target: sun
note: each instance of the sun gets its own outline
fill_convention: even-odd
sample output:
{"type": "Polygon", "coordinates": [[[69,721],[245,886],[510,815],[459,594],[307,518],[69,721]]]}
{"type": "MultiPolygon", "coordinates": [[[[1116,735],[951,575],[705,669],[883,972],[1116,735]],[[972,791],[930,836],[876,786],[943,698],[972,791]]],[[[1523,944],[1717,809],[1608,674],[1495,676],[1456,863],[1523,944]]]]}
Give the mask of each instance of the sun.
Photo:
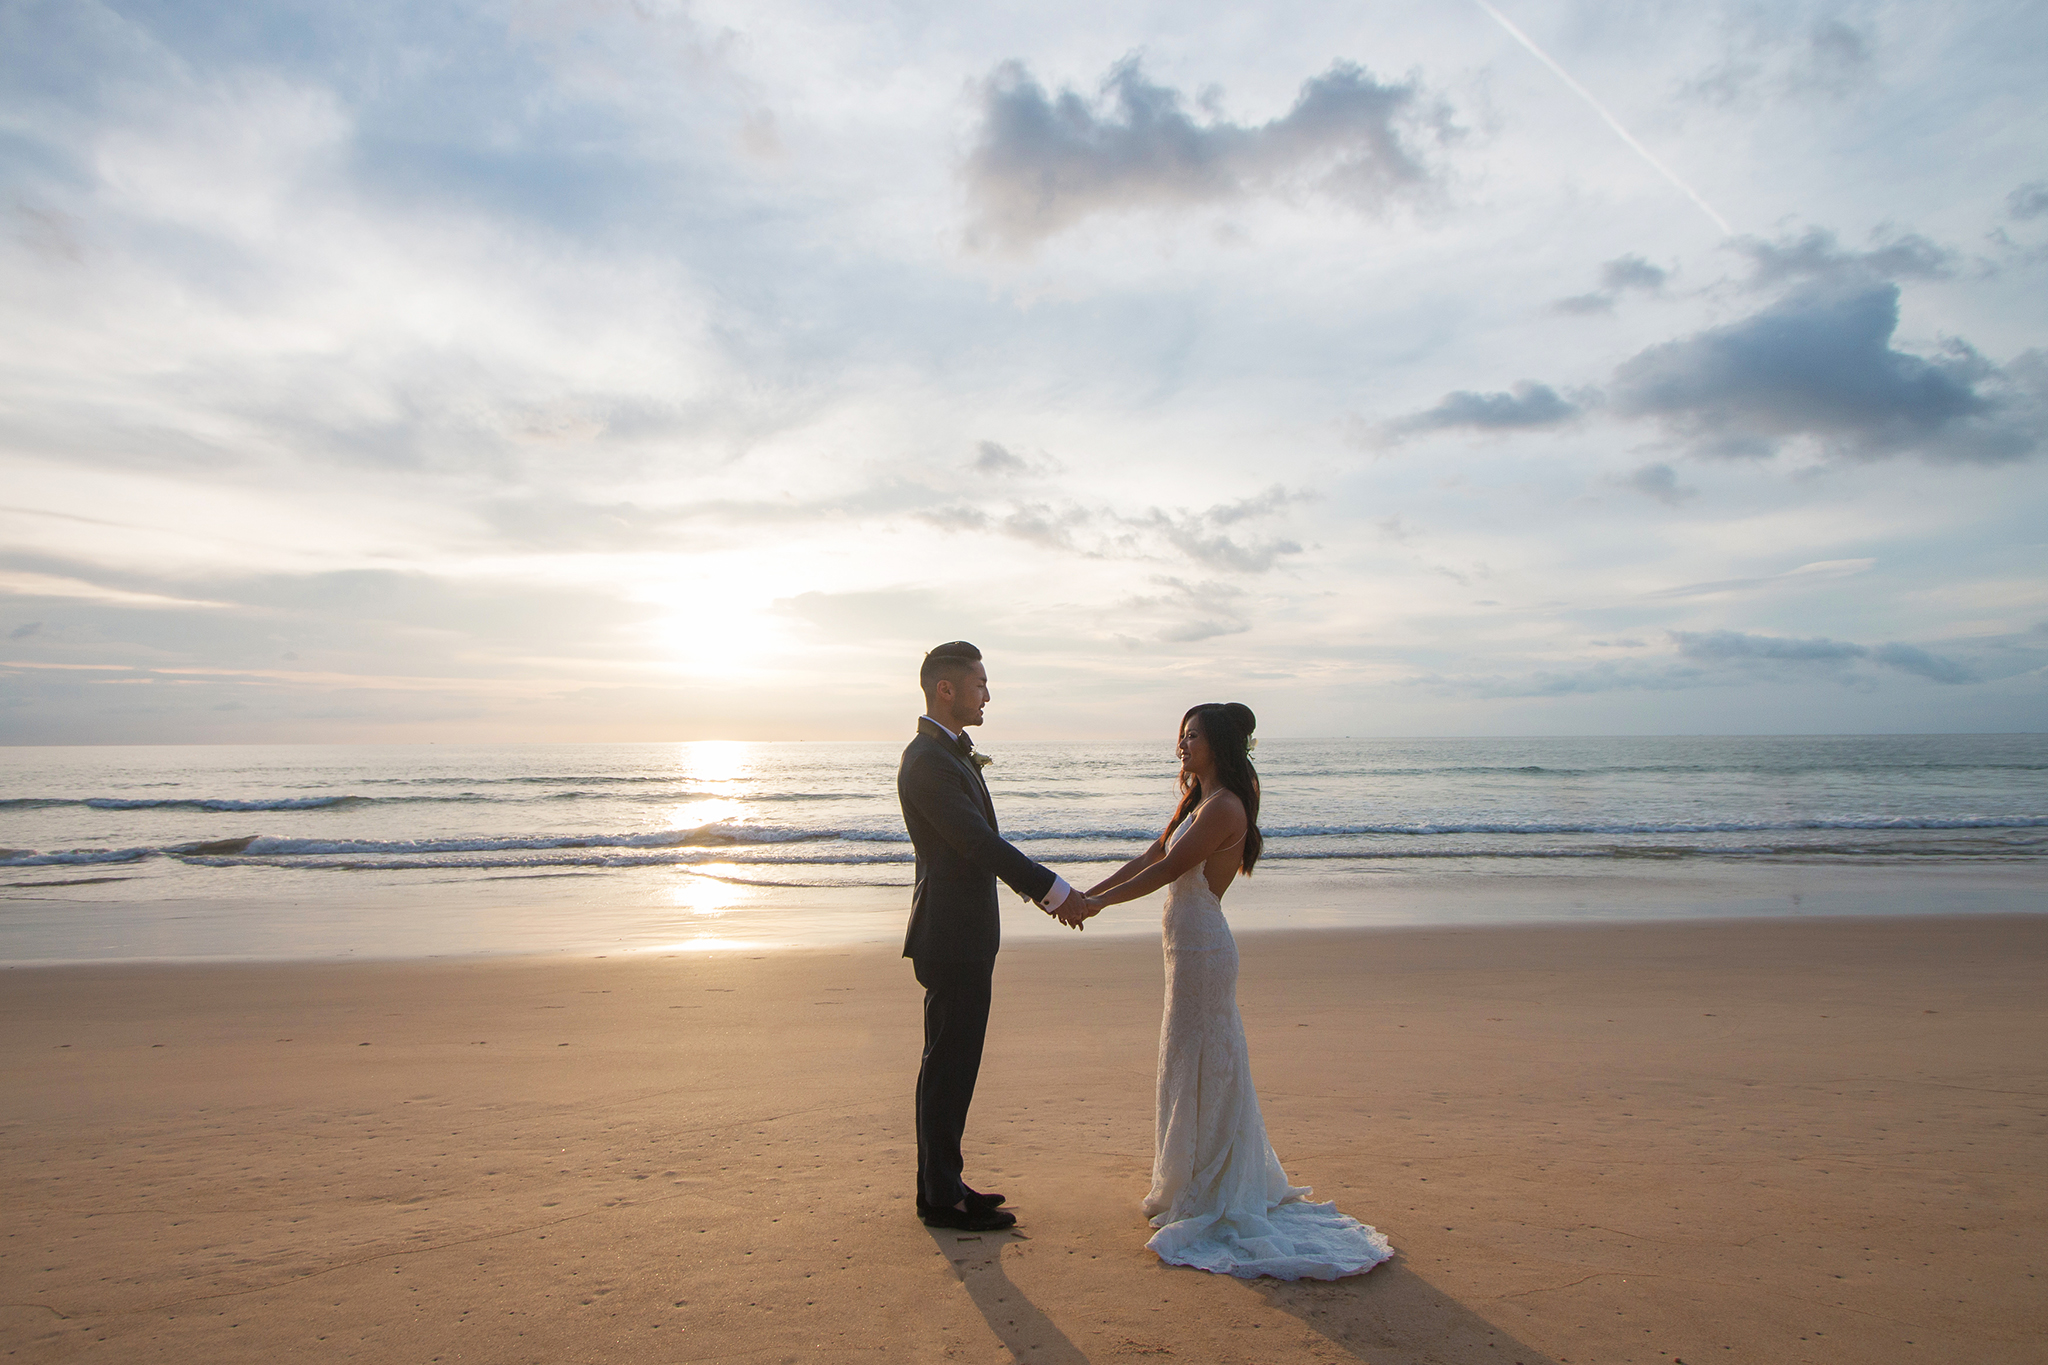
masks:
{"type": "Polygon", "coordinates": [[[647,627],[655,652],[683,674],[709,678],[735,678],[758,672],[774,657],[791,647],[785,621],[774,610],[774,600],[756,577],[731,566],[706,566],[641,584],[633,595],[659,610],[647,627]]]}

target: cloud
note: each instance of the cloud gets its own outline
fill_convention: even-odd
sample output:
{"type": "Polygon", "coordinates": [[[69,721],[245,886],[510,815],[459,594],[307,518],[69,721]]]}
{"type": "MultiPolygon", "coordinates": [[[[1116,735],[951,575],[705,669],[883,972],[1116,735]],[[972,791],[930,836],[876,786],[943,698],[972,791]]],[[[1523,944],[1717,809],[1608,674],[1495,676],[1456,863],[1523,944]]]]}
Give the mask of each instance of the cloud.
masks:
{"type": "Polygon", "coordinates": [[[1770,241],[1754,237],[1742,237],[1730,244],[1731,248],[1749,257],[1752,264],[1751,286],[1768,287],[1799,279],[1826,279],[1854,281],[1949,278],[1954,272],[1956,253],[1917,233],[1892,237],[1874,236],[1872,249],[1860,252],[1841,247],[1833,231],[1812,227],[1798,237],[1783,236],[1770,241]]]}
{"type": "Polygon", "coordinates": [[[1649,262],[1639,255],[1629,254],[1604,262],[1601,271],[1602,289],[1557,300],[1552,306],[1554,311],[1581,315],[1611,312],[1620,294],[1632,289],[1652,293],[1660,292],[1669,278],[1670,272],[1649,262]]]}
{"type": "Polygon", "coordinates": [[[1684,87],[1685,94],[1720,106],[1753,104],[1767,97],[1846,97],[1870,80],[1875,70],[1873,42],[1867,33],[1837,18],[1827,18],[1796,26],[1796,13],[1758,6],[1732,25],[1725,56],[1718,64],[1684,87]]]}
{"type": "Polygon", "coordinates": [[[1873,558],[1854,558],[1811,562],[1779,574],[1689,584],[1649,594],[1658,598],[1681,598],[1720,595],[1745,591],[1793,586],[1848,577],[1869,571],[1878,562],[1873,558]]]}
{"type": "Polygon", "coordinates": [[[2017,187],[2006,197],[2007,214],[2015,220],[2027,221],[2048,213],[2048,181],[2034,181],[2017,187]]]}
{"type": "Polygon", "coordinates": [[[1357,208],[1377,209],[1431,182],[1419,143],[1451,136],[1444,112],[1425,106],[1418,82],[1382,83],[1361,66],[1341,61],[1303,85],[1294,106],[1282,117],[1255,126],[1190,115],[1180,92],[1148,81],[1136,56],[1116,64],[1093,101],[1069,88],[1052,97],[1020,61],[1004,62],[982,83],[980,135],[964,169],[978,234],[1009,250],[1023,250],[1097,213],[1224,203],[1305,183],[1357,208]]]}
{"type": "Polygon", "coordinates": [[[1039,503],[1020,506],[996,523],[998,529],[1005,535],[1047,548],[1069,550],[1076,548],[1073,533],[1095,521],[1095,513],[1076,505],[1055,509],[1051,504],[1039,503]]]}
{"type": "Polygon", "coordinates": [[[979,473],[996,476],[1027,473],[1030,468],[1029,463],[995,442],[985,440],[979,443],[973,467],[979,473]]]}
{"type": "Polygon", "coordinates": [[[1029,459],[994,441],[984,440],[977,443],[975,456],[969,466],[977,473],[990,478],[1019,477],[1041,478],[1064,472],[1064,467],[1055,459],[1041,452],[1038,457],[1029,459]]]}
{"type": "Polygon", "coordinates": [[[1867,657],[1870,650],[1860,645],[1821,638],[1800,639],[1756,635],[1724,630],[1704,633],[1672,632],[1672,639],[1683,657],[1706,662],[1763,661],[1834,666],[1867,657]]]}
{"type": "Polygon", "coordinates": [[[1654,292],[1661,290],[1668,279],[1670,272],[1649,262],[1639,255],[1630,254],[1607,261],[1602,266],[1601,278],[1603,287],[1613,294],[1632,289],[1654,292]]]}
{"type": "Polygon", "coordinates": [[[1281,558],[1302,553],[1302,546],[1292,539],[1228,534],[1222,528],[1276,514],[1292,503],[1312,496],[1276,485],[1256,495],[1196,512],[1150,508],[1137,515],[1071,503],[1059,506],[1046,502],[1012,504],[1009,512],[997,515],[964,503],[915,513],[920,519],[947,530],[997,533],[1045,548],[1103,558],[1140,559],[1157,558],[1168,549],[1211,570],[1252,574],[1268,572],[1281,558]]]}
{"type": "Polygon", "coordinates": [[[1290,493],[1277,484],[1258,495],[1231,503],[1215,505],[1201,513],[1150,511],[1142,518],[1128,519],[1126,524],[1156,530],[1169,544],[1198,563],[1214,570],[1260,574],[1272,568],[1280,558],[1301,553],[1302,547],[1290,538],[1236,539],[1222,532],[1219,528],[1275,514],[1291,502],[1308,498],[1306,493],[1290,493]]]}
{"type": "Polygon", "coordinates": [[[1225,583],[1207,581],[1190,584],[1177,578],[1163,578],[1154,581],[1169,590],[1166,594],[1135,597],[1122,604],[1126,610],[1148,613],[1167,612],[1172,617],[1159,627],[1152,638],[1164,643],[1189,643],[1249,631],[1252,624],[1242,609],[1243,590],[1225,583]]]}
{"type": "Polygon", "coordinates": [[[1201,515],[1217,525],[1229,525],[1248,519],[1276,514],[1291,503],[1313,501],[1313,495],[1305,491],[1291,492],[1281,485],[1275,484],[1259,494],[1230,503],[1214,505],[1201,515]]]}
{"type": "MultiPolygon", "coordinates": [[[[1815,682],[1868,688],[1874,680],[1866,665],[1875,665],[1947,686],[1984,682],[1987,674],[1964,663],[1904,643],[1873,646],[1821,637],[1795,638],[1720,630],[1704,632],[1666,632],[1677,657],[1598,661],[1579,668],[1540,670],[1521,675],[1425,676],[1414,681],[1440,691],[1490,697],[1533,697],[1635,691],[1658,692],[1767,683],[1815,682]]],[[[1599,647],[1642,647],[1642,640],[1590,641],[1599,647]]],[[[2031,666],[2032,654],[1999,670],[2003,677],[2031,666]]]]}
{"type": "Polygon", "coordinates": [[[1907,644],[1891,643],[1873,647],[1822,638],[1800,639],[1758,635],[1725,630],[1705,633],[1670,632],[1681,656],[1702,663],[1732,663],[1740,665],[1781,665],[1817,667],[1832,672],[1862,659],[1938,683],[1954,685],[1981,681],[1979,673],[1963,664],[1907,644]]]}
{"type": "Polygon", "coordinates": [[[1423,432],[1455,428],[1500,431],[1537,429],[1560,425],[1581,416],[1582,408],[1560,396],[1553,388],[1530,380],[1516,384],[1512,392],[1489,392],[1457,391],[1446,395],[1435,407],[1394,420],[1381,428],[1382,438],[1392,441],[1423,432]]]}
{"type": "Polygon", "coordinates": [[[1978,681],[1979,677],[1974,671],[1955,661],[1931,654],[1910,645],[1892,643],[1871,650],[1872,659],[1881,664],[1940,683],[1957,684],[1978,681]]]}
{"type": "Polygon", "coordinates": [[[1830,456],[1866,461],[1912,453],[1930,462],[1996,464],[2033,455],[2048,432],[2043,367],[2031,354],[2003,371],[1957,340],[1932,359],[1891,348],[1898,321],[1898,288],[1885,284],[1851,291],[1810,285],[1743,321],[1646,349],[1616,369],[1614,407],[1624,415],[1659,420],[1699,455],[1764,457],[1789,439],[1809,439],[1830,456]]]}
{"type": "Polygon", "coordinates": [[[33,621],[17,626],[9,632],[8,639],[13,640],[20,640],[28,638],[38,633],[43,627],[43,621],[33,621]]]}
{"type": "Polygon", "coordinates": [[[1496,675],[1474,676],[1427,675],[1414,679],[1419,684],[1444,693],[1497,698],[1560,696],[1628,691],[1673,691],[1710,684],[1705,670],[1689,665],[1658,665],[1633,661],[1601,662],[1582,668],[1565,670],[1542,670],[1519,676],[1496,675]]]}
{"type": "Polygon", "coordinates": [[[1615,301],[1614,296],[1598,291],[1557,299],[1551,306],[1554,311],[1574,315],[1602,314],[1612,312],[1615,301]]]}
{"type": "Polygon", "coordinates": [[[1168,541],[1189,558],[1209,568],[1245,573],[1262,573],[1272,568],[1280,558],[1301,553],[1302,547],[1296,542],[1282,537],[1242,543],[1226,535],[1208,532],[1200,518],[1156,514],[1157,524],[1168,541]]]}
{"type": "Polygon", "coordinates": [[[1649,463],[1616,480],[1621,485],[1670,506],[1674,506],[1697,495],[1697,490],[1679,485],[1675,470],[1667,463],[1649,463]]]}

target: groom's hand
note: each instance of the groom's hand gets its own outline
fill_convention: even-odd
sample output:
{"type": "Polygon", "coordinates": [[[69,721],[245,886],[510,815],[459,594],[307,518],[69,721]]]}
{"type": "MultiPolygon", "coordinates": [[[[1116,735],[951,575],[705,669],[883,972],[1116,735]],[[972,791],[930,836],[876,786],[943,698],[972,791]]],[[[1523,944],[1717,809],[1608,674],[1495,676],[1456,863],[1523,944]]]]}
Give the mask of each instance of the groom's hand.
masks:
{"type": "Polygon", "coordinates": [[[1101,912],[1102,906],[1084,894],[1076,892],[1070,894],[1055,913],[1062,923],[1078,930],[1084,928],[1084,921],[1101,912]]]}

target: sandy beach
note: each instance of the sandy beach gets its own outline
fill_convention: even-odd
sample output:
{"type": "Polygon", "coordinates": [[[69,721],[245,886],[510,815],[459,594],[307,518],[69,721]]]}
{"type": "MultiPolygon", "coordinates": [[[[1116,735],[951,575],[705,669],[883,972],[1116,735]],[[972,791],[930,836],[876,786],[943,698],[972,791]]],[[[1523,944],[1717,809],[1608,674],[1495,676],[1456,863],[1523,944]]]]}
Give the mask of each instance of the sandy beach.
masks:
{"type": "Polygon", "coordinates": [[[1269,1126],[1290,1175],[1391,1236],[1398,1259],[1362,1278],[1330,1284],[1245,1283],[1159,1264],[1143,1247],[1160,970],[1156,945],[1127,937],[1018,944],[999,963],[991,1047],[970,1132],[970,1180],[1009,1193],[1022,1222],[1011,1236],[934,1235],[911,1215],[909,1101],[919,1002],[907,965],[884,948],[383,963],[23,966],[0,971],[7,1225],[0,1246],[0,1351],[19,1361],[445,1360],[452,1361],[1118,1360],[1456,1362],[2025,1362],[2047,1335],[2048,1176],[2040,1156],[2048,1118],[2048,916],[1246,933],[1240,995],[1269,1126]]]}

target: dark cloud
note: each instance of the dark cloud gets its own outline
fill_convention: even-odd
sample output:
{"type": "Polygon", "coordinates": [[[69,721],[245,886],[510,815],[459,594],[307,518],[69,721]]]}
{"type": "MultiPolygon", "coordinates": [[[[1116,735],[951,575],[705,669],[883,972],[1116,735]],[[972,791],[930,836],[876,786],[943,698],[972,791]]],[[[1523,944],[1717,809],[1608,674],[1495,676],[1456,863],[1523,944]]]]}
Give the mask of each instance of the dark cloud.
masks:
{"type": "Polygon", "coordinates": [[[1872,649],[1871,656],[1875,662],[1940,683],[1957,684],[1979,681],[1979,675],[1969,668],[1953,660],[1934,655],[1910,645],[1893,643],[1872,649]]]}
{"type": "Polygon", "coordinates": [[[996,522],[997,529],[1008,536],[1047,548],[1071,550],[1076,548],[1075,533],[1095,521],[1095,513],[1078,506],[1056,508],[1046,502],[1020,506],[996,522]]]}
{"type": "Polygon", "coordinates": [[[1291,493],[1277,484],[1259,495],[1232,503],[1215,505],[1201,513],[1165,512],[1154,508],[1141,518],[1126,518],[1128,525],[1156,530],[1169,544],[1198,563],[1214,570],[1260,574],[1272,568],[1279,559],[1301,553],[1302,546],[1289,538],[1235,539],[1219,529],[1250,519],[1274,515],[1291,502],[1305,499],[1308,494],[1291,493]]]}
{"type": "Polygon", "coordinates": [[[995,441],[984,440],[977,443],[975,455],[969,466],[977,473],[990,478],[1028,477],[1041,479],[1064,472],[1064,466],[1057,460],[1041,451],[1036,457],[1028,458],[995,441]]]}
{"type": "Polygon", "coordinates": [[[1826,19],[1815,23],[1809,31],[1805,68],[1794,77],[1806,87],[1832,94],[1844,94],[1863,80],[1873,66],[1872,43],[1864,33],[1837,19],[1826,19]]]}
{"type": "Polygon", "coordinates": [[[1834,666],[1867,657],[1870,650],[1860,645],[1821,638],[1801,639],[1755,635],[1726,630],[1705,633],[1673,632],[1671,637],[1683,657],[1708,662],[1763,661],[1834,666]]]}
{"type": "Polygon", "coordinates": [[[1660,291],[1669,278],[1669,271],[1648,262],[1642,256],[1630,254],[1605,262],[1602,267],[1601,280],[1604,288],[1613,293],[1631,289],[1655,292],[1660,291]]]}
{"type": "Polygon", "coordinates": [[[1697,495],[1697,490],[1679,485],[1674,467],[1665,463],[1649,463],[1616,480],[1623,486],[1670,506],[1674,506],[1697,495]]]}
{"type": "MultiPolygon", "coordinates": [[[[1722,630],[1706,632],[1667,632],[1677,657],[1600,661],[1580,668],[1539,671],[1519,676],[1426,676],[1415,681],[1442,691],[1492,697],[1553,696],[1630,691],[1654,692],[1767,683],[1830,682],[1845,686],[1869,687],[1875,681],[1870,665],[1949,685],[1970,684],[2029,670],[2039,662],[2030,650],[1989,672],[1911,645],[1896,643],[1872,646],[1820,637],[1794,638],[1722,630]]],[[[1591,641],[1596,646],[1642,647],[1643,641],[1591,641]]],[[[1976,642],[1997,647],[1995,639],[1976,642]]]]}
{"type": "Polygon", "coordinates": [[[1753,286],[1777,286],[1793,280],[1826,279],[1849,281],[1946,278],[1955,272],[1956,254],[1919,234],[1875,238],[1871,249],[1861,252],[1842,247],[1832,231],[1812,227],[1799,237],[1783,236],[1771,241],[1748,236],[1731,243],[1731,248],[1751,258],[1753,286]]]}
{"type": "Polygon", "coordinates": [[[1312,500],[1312,495],[1304,491],[1289,491],[1284,486],[1276,484],[1257,495],[1231,503],[1214,505],[1201,515],[1216,525],[1228,525],[1248,519],[1276,514],[1292,503],[1312,500]]]}
{"type": "Polygon", "coordinates": [[[996,533],[1048,549],[1100,556],[1112,554],[1115,546],[1103,544],[1098,536],[1085,545],[1076,536],[1086,528],[1109,524],[1112,530],[1118,520],[1113,514],[1097,512],[1077,504],[1058,506],[1049,502],[1015,503],[1007,513],[993,513],[966,503],[958,503],[913,513],[918,519],[945,530],[996,533]]]}
{"type": "Polygon", "coordinates": [[[2006,205],[2009,216],[2017,220],[2030,220],[2048,213],[2048,181],[2035,181],[2018,187],[2007,196],[2006,205]]]}
{"type": "MultiPolygon", "coordinates": [[[[1811,442],[1826,456],[1868,461],[1911,453],[1931,462],[1994,464],[2027,458],[2048,441],[2048,357],[2032,350],[1999,367],[1959,339],[1948,338],[1929,356],[1895,349],[1901,279],[1940,279],[1952,274],[1956,254],[1920,235],[1877,237],[1868,250],[1847,249],[1828,231],[1817,228],[1771,240],[1748,238],[1733,244],[1753,264],[1750,285],[1793,285],[1778,301],[1742,320],[1644,350],[1617,368],[1607,400],[1620,416],[1659,420],[1695,454],[1728,458],[1767,458],[1792,439],[1811,442]]],[[[1567,400],[1545,386],[1525,382],[1512,393],[1453,392],[1432,409],[1393,420],[1372,433],[1383,443],[1438,429],[1514,430],[1552,426],[1572,419],[1602,397],[1588,389],[1567,400]]],[[[1603,267],[1603,291],[1560,300],[1557,311],[1585,313],[1610,309],[1621,288],[1660,288],[1667,274],[1638,256],[1622,256],[1603,267]]],[[[1639,491],[1668,501],[1678,495],[1675,479],[1652,465],[1625,480],[1639,491]]]]}
{"type": "Polygon", "coordinates": [[[2028,357],[2002,371],[1957,340],[1932,359],[1892,349],[1900,293],[1894,284],[1853,290],[1809,286],[1741,322],[1647,349],[1617,368],[1613,396],[1618,412],[1660,420],[1700,455],[1767,457],[1786,439],[1808,438],[1831,456],[1870,461],[1908,452],[1937,463],[1997,463],[2029,457],[2048,434],[2048,413],[2037,362],[2028,357]]]}
{"type": "Polygon", "coordinates": [[[32,621],[20,625],[11,630],[8,637],[11,640],[20,640],[28,638],[38,633],[42,628],[44,623],[40,621],[32,621]]]}
{"type": "Polygon", "coordinates": [[[1027,473],[1030,468],[1029,463],[994,441],[981,441],[978,446],[973,468],[979,473],[998,476],[1027,473]]]}
{"type": "Polygon", "coordinates": [[[1601,269],[1601,289],[1557,300],[1552,306],[1554,311],[1578,315],[1611,313],[1620,294],[1630,290],[1659,293],[1668,280],[1670,272],[1649,262],[1639,255],[1630,254],[1604,262],[1601,269]]]}
{"type": "Polygon", "coordinates": [[[1822,638],[1802,639],[1757,635],[1725,630],[1705,633],[1671,632],[1671,638],[1684,658],[1705,663],[1807,666],[1833,671],[1864,660],[1943,684],[1964,684],[1982,680],[1977,672],[1963,664],[1910,645],[1893,643],[1873,647],[1822,638]]]}
{"type": "Polygon", "coordinates": [[[1304,181],[1356,207],[1376,208],[1431,181],[1420,144],[1450,136],[1445,114],[1426,105],[1417,82],[1382,83],[1363,67],[1341,61],[1304,85],[1290,112],[1258,126],[1192,116],[1180,91],[1150,83],[1135,56],[1113,67],[1097,99],[1067,89],[1052,97],[1020,61],[1004,62],[983,84],[980,136],[965,169],[980,234],[1008,249],[1025,248],[1099,212],[1221,203],[1304,181]]]}
{"type": "Polygon", "coordinates": [[[1566,297],[1555,301],[1551,306],[1554,311],[1575,315],[1588,315],[1609,313],[1613,311],[1615,300],[1612,295],[1598,291],[1566,297]]]}
{"type": "Polygon", "coordinates": [[[1534,697],[1605,693],[1619,691],[1672,691],[1708,685],[1710,680],[1705,669],[1690,665],[1658,665],[1628,661],[1603,661],[1580,669],[1543,670],[1519,676],[1465,676],[1425,675],[1414,681],[1442,692],[1487,697],[1534,697]]]}
{"type": "Polygon", "coordinates": [[[1489,392],[1457,391],[1446,395],[1434,408],[1400,418],[1382,428],[1383,437],[1393,440],[1420,433],[1451,428],[1467,428],[1489,431],[1525,430],[1557,426],[1581,416],[1582,408],[1559,395],[1553,388],[1530,380],[1516,384],[1512,392],[1489,392]]]}
{"type": "Polygon", "coordinates": [[[1301,553],[1302,547],[1291,539],[1275,538],[1241,542],[1229,536],[1208,531],[1199,518],[1176,518],[1160,514],[1159,525],[1169,543],[1196,562],[1210,568],[1245,573],[1262,573],[1272,568],[1281,558],[1301,553]]]}

